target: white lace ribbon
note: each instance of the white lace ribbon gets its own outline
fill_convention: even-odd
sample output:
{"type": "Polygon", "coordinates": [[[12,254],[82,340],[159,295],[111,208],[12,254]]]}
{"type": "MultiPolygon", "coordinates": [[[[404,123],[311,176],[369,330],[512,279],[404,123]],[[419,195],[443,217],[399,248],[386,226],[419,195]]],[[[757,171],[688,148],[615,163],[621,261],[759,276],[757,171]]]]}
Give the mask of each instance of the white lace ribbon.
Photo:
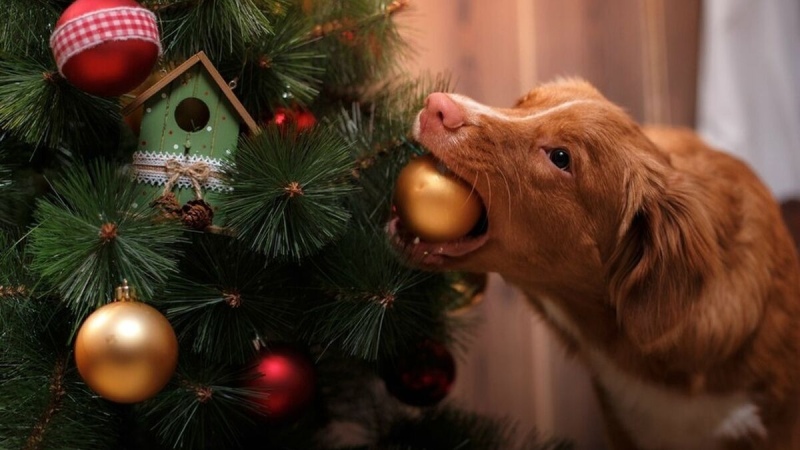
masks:
{"type": "MultiPolygon", "coordinates": [[[[167,169],[172,165],[173,167],[176,162],[187,167],[202,163],[206,164],[210,170],[209,174],[200,185],[205,190],[215,192],[226,192],[232,189],[225,185],[222,180],[226,164],[220,159],[197,155],[188,155],[160,152],[137,151],[133,155],[133,165],[136,181],[150,185],[162,187],[171,181],[174,171],[167,169]]],[[[181,174],[174,182],[173,186],[182,189],[193,189],[194,185],[192,178],[181,174]]]]}

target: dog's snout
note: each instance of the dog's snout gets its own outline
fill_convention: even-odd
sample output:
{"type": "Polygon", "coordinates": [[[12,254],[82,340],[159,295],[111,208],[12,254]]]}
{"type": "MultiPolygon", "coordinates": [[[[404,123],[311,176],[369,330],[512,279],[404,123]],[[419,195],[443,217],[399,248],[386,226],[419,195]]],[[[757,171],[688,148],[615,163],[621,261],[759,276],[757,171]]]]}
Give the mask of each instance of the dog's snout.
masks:
{"type": "Polygon", "coordinates": [[[426,107],[426,111],[429,116],[428,120],[436,122],[451,130],[455,130],[464,125],[465,119],[465,115],[461,107],[445,93],[432,93],[427,98],[425,102],[426,107]]]}

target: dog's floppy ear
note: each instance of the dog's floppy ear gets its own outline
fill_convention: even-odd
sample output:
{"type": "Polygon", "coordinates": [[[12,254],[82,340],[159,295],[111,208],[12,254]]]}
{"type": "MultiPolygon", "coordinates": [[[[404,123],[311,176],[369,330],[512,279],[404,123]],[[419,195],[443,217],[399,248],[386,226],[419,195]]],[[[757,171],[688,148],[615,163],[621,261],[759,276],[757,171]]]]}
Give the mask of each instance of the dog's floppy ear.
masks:
{"type": "Polygon", "coordinates": [[[608,261],[611,303],[617,310],[617,319],[622,330],[642,351],[649,352],[666,350],[679,339],[691,320],[692,310],[712,273],[717,269],[720,257],[714,223],[708,212],[711,205],[704,204],[702,190],[677,173],[670,177],[665,175],[657,184],[643,180],[630,180],[627,217],[617,244],[608,261]]]}

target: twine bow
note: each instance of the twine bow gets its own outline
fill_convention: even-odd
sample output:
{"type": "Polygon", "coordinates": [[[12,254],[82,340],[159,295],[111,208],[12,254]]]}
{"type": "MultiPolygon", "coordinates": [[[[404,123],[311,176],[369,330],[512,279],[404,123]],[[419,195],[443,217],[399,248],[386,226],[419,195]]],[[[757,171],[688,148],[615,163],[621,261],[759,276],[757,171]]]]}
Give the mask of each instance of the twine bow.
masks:
{"type": "Polygon", "coordinates": [[[174,185],[180,177],[184,176],[191,180],[195,194],[197,200],[202,200],[202,195],[201,188],[202,184],[206,182],[211,175],[212,169],[207,163],[200,161],[190,164],[184,164],[175,159],[170,159],[165,164],[165,168],[166,172],[169,177],[162,195],[168,194],[172,189],[174,185]]]}

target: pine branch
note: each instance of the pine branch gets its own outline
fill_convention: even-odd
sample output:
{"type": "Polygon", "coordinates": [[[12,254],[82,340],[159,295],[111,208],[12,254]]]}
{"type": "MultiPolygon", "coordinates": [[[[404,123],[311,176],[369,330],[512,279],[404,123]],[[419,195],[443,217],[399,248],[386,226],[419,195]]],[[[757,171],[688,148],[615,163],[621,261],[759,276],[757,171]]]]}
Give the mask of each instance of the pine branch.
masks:
{"type": "Polygon", "coordinates": [[[378,133],[382,140],[387,140],[391,138],[406,140],[410,139],[411,126],[416,116],[424,106],[426,97],[433,92],[450,92],[452,88],[452,81],[448,75],[440,74],[427,74],[416,78],[400,77],[383,82],[374,87],[365,98],[364,102],[375,105],[375,110],[378,133]]]}
{"type": "Polygon", "coordinates": [[[356,220],[362,223],[368,223],[374,226],[383,228],[390,218],[392,201],[395,181],[400,170],[408,160],[409,151],[407,145],[402,145],[388,151],[384,154],[370,160],[370,166],[362,165],[358,173],[358,184],[361,189],[350,198],[350,207],[356,220]]]}
{"type": "Polygon", "coordinates": [[[156,12],[160,19],[162,44],[166,60],[182,61],[202,50],[216,63],[228,58],[239,58],[253,45],[269,37],[271,31],[268,19],[256,0],[211,0],[169,1],[151,0],[143,4],[156,12]]]}
{"type": "Polygon", "coordinates": [[[181,226],[172,222],[156,223],[160,212],[146,204],[140,203],[139,188],[128,173],[122,172],[107,163],[97,161],[88,167],[78,165],[62,179],[54,182],[55,196],[38,202],[35,217],[39,223],[31,234],[31,248],[34,258],[32,266],[45,282],[61,295],[69,306],[81,318],[95,308],[106,303],[117,285],[125,278],[139,291],[143,300],[153,299],[156,291],[176,269],[178,255],[174,244],[182,241],[181,226]]]}
{"type": "Polygon", "coordinates": [[[238,238],[254,249],[272,258],[285,258],[298,260],[316,252],[339,236],[346,228],[350,215],[344,205],[344,200],[353,190],[349,177],[352,166],[347,145],[327,128],[317,128],[300,134],[293,130],[270,127],[255,137],[245,140],[234,155],[235,165],[229,185],[234,189],[225,197],[221,206],[238,238]]]}
{"type": "Polygon", "coordinates": [[[31,449],[42,450],[55,448],[68,450],[97,449],[113,449],[118,421],[106,402],[94,396],[79,379],[72,362],[72,355],[65,345],[74,319],[53,299],[34,299],[27,300],[27,308],[16,310],[13,321],[7,322],[0,336],[0,375],[0,448],[31,449]]]}
{"type": "Polygon", "coordinates": [[[351,211],[359,222],[381,226],[388,220],[390,211],[395,180],[415,148],[411,143],[403,138],[405,131],[396,130],[399,134],[387,137],[385,130],[380,129],[381,125],[375,115],[374,105],[366,115],[358,105],[354,103],[349,111],[343,109],[333,118],[336,128],[345,140],[350,143],[356,164],[353,174],[358,183],[359,189],[349,199],[351,211]]]}
{"type": "Polygon", "coordinates": [[[25,152],[25,146],[17,144],[7,133],[0,133],[0,228],[12,228],[24,224],[27,210],[31,209],[25,203],[25,191],[21,185],[27,181],[14,176],[14,172],[19,169],[19,165],[14,162],[15,156],[25,152]]]}
{"type": "MultiPolygon", "coordinates": [[[[323,54],[314,51],[313,42],[309,37],[307,20],[293,9],[274,24],[272,34],[263,38],[248,51],[247,57],[237,76],[240,95],[246,107],[258,117],[263,117],[265,112],[279,105],[287,106],[308,105],[318,94],[321,83],[320,78],[325,73],[321,67],[325,58],[323,54]]],[[[228,71],[234,73],[236,68],[228,71]]]]}
{"type": "Polygon", "coordinates": [[[27,0],[5,0],[0,11],[0,54],[14,55],[19,58],[32,59],[44,63],[51,61],[52,56],[49,44],[49,37],[61,12],[52,2],[38,0],[34,2],[27,0]]]}
{"type": "Polygon", "coordinates": [[[181,269],[181,274],[168,282],[163,294],[163,306],[181,341],[192,346],[192,351],[211,361],[240,364],[250,361],[257,352],[253,342],[257,337],[262,336],[269,339],[285,339],[292,328],[296,318],[295,306],[287,287],[292,285],[286,268],[268,264],[265,258],[226,236],[210,235],[197,235],[186,253],[181,269]]]}
{"type": "Polygon", "coordinates": [[[62,406],[66,392],[65,386],[66,358],[63,356],[57,359],[50,381],[49,394],[49,400],[47,406],[34,426],[26,441],[24,449],[28,450],[33,450],[41,448],[45,432],[62,406]]]}
{"type": "Polygon", "coordinates": [[[319,44],[320,51],[331,56],[327,61],[327,76],[324,83],[333,91],[346,91],[355,87],[367,85],[390,75],[397,66],[397,61],[408,55],[409,49],[404,43],[391,16],[405,10],[406,1],[367,0],[339,1],[315,2],[313,15],[319,22],[313,33],[315,37],[320,37],[319,44]]]}
{"type": "Polygon", "coordinates": [[[28,59],[14,59],[0,55],[0,128],[12,133],[16,138],[34,147],[45,146],[53,148],[64,147],[76,151],[95,146],[103,142],[118,142],[120,125],[119,105],[112,100],[92,96],[70,85],[47,65],[28,59]]]}
{"type": "Polygon", "coordinates": [[[177,385],[165,390],[160,395],[138,406],[148,429],[153,431],[165,447],[177,449],[226,448],[244,448],[241,440],[245,430],[253,426],[254,422],[260,413],[256,401],[263,398],[268,393],[240,387],[246,378],[245,372],[232,371],[229,367],[210,364],[206,361],[183,358],[176,375],[177,385]]]}
{"type": "Polygon", "coordinates": [[[335,246],[314,260],[318,284],[329,300],[311,308],[307,314],[307,333],[310,341],[327,345],[334,344],[347,354],[368,360],[375,360],[381,357],[390,357],[400,353],[423,336],[442,338],[441,304],[439,298],[444,289],[436,275],[412,269],[404,265],[392,250],[383,232],[379,229],[353,227],[335,246]]]}
{"type": "Polygon", "coordinates": [[[422,77],[418,80],[404,79],[388,82],[378,87],[372,95],[365,97],[362,103],[352,103],[349,108],[340,107],[337,111],[325,118],[351,146],[352,152],[357,165],[354,175],[358,180],[360,189],[351,198],[351,211],[361,220],[381,226],[385,223],[389,215],[394,184],[398,175],[412,154],[421,152],[419,146],[410,140],[410,124],[423,105],[426,95],[433,91],[448,91],[450,81],[445,77],[422,77]]]}
{"type": "Polygon", "coordinates": [[[32,291],[35,282],[29,267],[30,259],[27,253],[24,239],[0,231],[0,279],[0,311],[4,312],[0,316],[1,321],[6,312],[16,310],[18,305],[26,302],[32,291]]]}

